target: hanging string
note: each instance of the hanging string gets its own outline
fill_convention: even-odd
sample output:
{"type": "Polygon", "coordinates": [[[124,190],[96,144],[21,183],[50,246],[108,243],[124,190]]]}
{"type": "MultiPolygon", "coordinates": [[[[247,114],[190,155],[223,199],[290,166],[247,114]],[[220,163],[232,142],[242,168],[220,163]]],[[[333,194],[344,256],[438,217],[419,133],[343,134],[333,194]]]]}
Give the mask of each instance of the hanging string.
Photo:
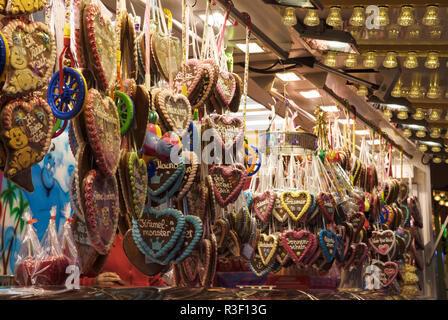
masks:
{"type": "Polygon", "coordinates": [[[203,36],[203,40],[201,54],[201,60],[204,60],[206,52],[205,53],[206,46],[205,44],[208,37],[208,29],[209,25],[208,24],[209,18],[210,4],[210,0],[207,0],[206,3],[205,21],[204,25],[203,36]]]}
{"type": "Polygon", "coordinates": [[[144,18],[144,22],[145,28],[144,27],[145,45],[145,85],[147,90],[150,90],[151,85],[150,68],[150,57],[151,53],[150,38],[150,33],[151,11],[151,6],[152,0],[146,0],[145,14],[144,18]]]}
{"type": "Polygon", "coordinates": [[[250,16],[248,13],[244,12],[245,13],[241,13],[245,16],[246,20],[246,45],[245,62],[244,79],[243,100],[243,127],[244,137],[246,137],[246,117],[247,97],[248,91],[249,69],[249,42],[251,31],[251,21],[250,16]]]}

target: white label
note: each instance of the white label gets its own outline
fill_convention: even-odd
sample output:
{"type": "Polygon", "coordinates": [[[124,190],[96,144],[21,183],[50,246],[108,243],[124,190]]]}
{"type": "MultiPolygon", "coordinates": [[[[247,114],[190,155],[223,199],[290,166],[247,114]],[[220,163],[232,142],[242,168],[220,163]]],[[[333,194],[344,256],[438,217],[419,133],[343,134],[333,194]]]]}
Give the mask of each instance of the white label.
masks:
{"type": "Polygon", "coordinates": [[[67,289],[71,290],[76,289],[76,290],[80,289],[80,271],[78,266],[74,265],[70,265],[66,267],[66,272],[64,273],[69,274],[69,275],[66,280],[65,285],[67,289]]]}

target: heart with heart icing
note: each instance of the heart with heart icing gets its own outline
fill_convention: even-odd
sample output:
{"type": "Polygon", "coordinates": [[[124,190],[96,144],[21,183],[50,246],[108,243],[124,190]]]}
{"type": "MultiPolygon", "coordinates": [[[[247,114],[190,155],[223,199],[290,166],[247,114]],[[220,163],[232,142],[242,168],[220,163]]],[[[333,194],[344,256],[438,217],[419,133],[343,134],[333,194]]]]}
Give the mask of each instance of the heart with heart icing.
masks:
{"type": "Polygon", "coordinates": [[[54,72],[54,65],[56,61],[56,50],[55,39],[52,33],[45,24],[38,22],[33,22],[20,19],[12,19],[2,30],[9,47],[9,65],[5,72],[6,78],[2,89],[3,93],[10,95],[16,95],[39,90],[47,85],[54,72]]]}
{"type": "Polygon", "coordinates": [[[380,272],[380,280],[379,278],[382,287],[386,287],[390,285],[394,280],[398,274],[399,270],[399,269],[398,265],[394,262],[388,261],[389,262],[384,262],[377,260],[375,260],[371,263],[375,266],[379,268],[380,272]]]}
{"type": "Polygon", "coordinates": [[[316,245],[314,236],[311,232],[303,230],[300,231],[291,230],[285,231],[282,235],[282,242],[283,246],[287,252],[290,257],[297,262],[302,262],[309,254],[313,254],[316,248],[316,245]]]}
{"type": "Polygon", "coordinates": [[[321,211],[324,213],[324,216],[329,223],[330,221],[330,223],[334,221],[334,213],[336,205],[333,196],[329,193],[320,192],[318,196],[317,202],[321,211]]]}
{"type": "Polygon", "coordinates": [[[113,242],[118,223],[119,214],[118,191],[118,185],[115,176],[105,176],[96,170],[90,170],[83,181],[83,191],[84,195],[86,212],[86,224],[90,241],[97,251],[101,254],[107,254],[113,242]]]}
{"type": "Polygon", "coordinates": [[[23,99],[13,101],[3,107],[0,118],[1,126],[1,136],[6,150],[6,159],[4,172],[6,177],[11,178],[29,169],[43,159],[49,149],[53,133],[54,119],[52,115],[51,110],[46,101],[41,98],[33,98],[27,102],[23,99]]]}
{"type": "Polygon", "coordinates": [[[274,257],[275,257],[278,245],[278,240],[276,236],[274,235],[269,235],[261,233],[260,236],[258,240],[257,247],[258,253],[260,256],[264,265],[268,266],[270,264],[274,257]]]}
{"type": "Polygon", "coordinates": [[[183,239],[185,223],[185,217],[179,210],[171,209],[157,210],[151,207],[146,207],[140,219],[137,220],[133,219],[133,235],[135,243],[141,252],[155,262],[167,256],[173,256],[183,243],[179,244],[183,239]]]}
{"type": "Polygon", "coordinates": [[[395,242],[395,233],[391,230],[386,230],[382,231],[373,231],[371,236],[369,239],[369,243],[373,250],[381,255],[386,255],[393,249],[395,242]]]}
{"type": "Polygon", "coordinates": [[[183,136],[184,133],[188,130],[190,123],[192,119],[192,111],[190,103],[185,95],[179,94],[175,94],[168,90],[162,90],[157,97],[158,101],[158,105],[160,112],[159,114],[162,118],[168,129],[176,132],[179,136],[183,136]]]}
{"type": "Polygon", "coordinates": [[[141,215],[145,206],[147,197],[147,180],[148,182],[147,167],[145,162],[143,159],[139,158],[136,152],[131,152],[128,156],[128,166],[127,171],[128,179],[131,191],[134,217],[139,218],[141,215]]]}
{"type": "Polygon", "coordinates": [[[246,170],[244,166],[240,164],[236,164],[228,166],[214,166],[209,169],[209,173],[211,177],[211,182],[213,191],[220,206],[225,207],[230,203],[235,202],[245,184],[247,174],[246,170]]]}
{"type": "Polygon", "coordinates": [[[280,199],[283,207],[294,221],[299,221],[307,212],[311,205],[312,198],[309,192],[305,191],[294,192],[292,191],[286,191],[281,194],[280,199]]]}
{"type": "Polygon", "coordinates": [[[117,52],[116,48],[117,36],[110,19],[104,17],[98,5],[94,3],[91,3],[84,8],[84,24],[85,36],[89,46],[89,50],[87,50],[89,56],[90,64],[96,71],[96,77],[101,90],[108,92],[112,88],[116,79],[117,61],[117,52]]]}
{"type": "Polygon", "coordinates": [[[333,261],[335,257],[336,253],[336,249],[338,245],[338,239],[336,234],[327,230],[323,229],[319,232],[319,237],[320,247],[321,247],[325,257],[329,263],[330,262],[333,261]]]}
{"type": "Polygon", "coordinates": [[[216,89],[218,93],[218,97],[222,102],[225,107],[229,106],[235,94],[236,86],[236,81],[232,73],[228,72],[220,72],[218,78],[216,89]]]}
{"type": "Polygon", "coordinates": [[[179,39],[173,36],[163,34],[159,31],[152,35],[151,38],[152,53],[158,69],[160,73],[165,79],[165,80],[169,80],[171,75],[172,79],[174,79],[178,73],[181,67],[182,61],[182,47],[179,39]]]}
{"type": "Polygon", "coordinates": [[[361,212],[354,212],[349,216],[348,221],[352,224],[354,231],[354,239],[359,234],[364,225],[365,219],[365,215],[361,212]]]}
{"type": "Polygon", "coordinates": [[[270,190],[266,190],[266,191],[253,197],[253,208],[257,216],[262,222],[266,223],[271,215],[274,204],[275,198],[275,194],[274,192],[270,190]]]}
{"type": "Polygon", "coordinates": [[[102,95],[96,89],[89,89],[85,109],[83,113],[87,132],[88,139],[92,147],[92,150],[99,168],[105,175],[115,175],[120,159],[120,146],[121,142],[120,127],[118,112],[115,103],[110,97],[102,95]]]}
{"type": "Polygon", "coordinates": [[[226,115],[212,115],[212,127],[214,131],[214,137],[219,145],[220,143],[223,149],[227,152],[233,149],[234,145],[238,148],[238,144],[242,144],[243,134],[243,124],[242,120],[236,117],[230,117],[226,115]]]}

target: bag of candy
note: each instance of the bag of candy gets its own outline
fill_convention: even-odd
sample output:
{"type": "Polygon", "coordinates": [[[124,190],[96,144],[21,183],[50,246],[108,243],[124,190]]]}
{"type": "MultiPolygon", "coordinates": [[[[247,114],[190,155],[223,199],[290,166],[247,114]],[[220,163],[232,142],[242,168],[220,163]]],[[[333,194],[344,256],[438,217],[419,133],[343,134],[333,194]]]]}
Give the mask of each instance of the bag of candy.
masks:
{"type": "Polygon", "coordinates": [[[32,224],[38,221],[32,218],[32,214],[29,209],[24,212],[22,219],[26,222],[25,229],[24,237],[16,260],[14,271],[15,280],[19,285],[26,286],[34,285],[33,281],[37,263],[38,263],[38,257],[42,255],[42,250],[41,245],[37,236],[36,231],[32,224]]]}
{"type": "Polygon", "coordinates": [[[36,285],[63,285],[67,277],[66,269],[69,264],[67,257],[63,253],[59,242],[55,219],[56,215],[56,208],[54,205],[50,212],[51,216],[48,227],[42,239],[42,251],[38,258],[38,264],[34,276],[36,285]]]}

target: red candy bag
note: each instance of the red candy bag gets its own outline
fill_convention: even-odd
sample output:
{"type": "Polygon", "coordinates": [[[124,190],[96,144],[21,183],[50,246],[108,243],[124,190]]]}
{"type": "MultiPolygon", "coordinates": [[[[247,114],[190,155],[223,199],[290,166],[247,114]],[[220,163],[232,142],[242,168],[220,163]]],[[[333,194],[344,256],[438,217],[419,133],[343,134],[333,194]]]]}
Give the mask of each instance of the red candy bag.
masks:
{"type": "Polygon", "coordinates": [[[38,262],[34,276],[36,285],[64,285],[67,277],[66,269],[69,264],[69,261],[62,252],[58,237],[55,220],[56,212],[56,207],[52,207],[50,214],[51,216],[47,230],[42,239],[42,252],[38,257],[38,262]]]}
{"type": "Polygon", "coordinates": [[[14,272],[15,280],[19,285],[28,286],[34,285],[34,278],[37,262],[38,264],[38,257],[42,255],[42,249],[38,238],[35,230],[32,224],[38,221],[36,219],[32,219],[32,215],[30,210],[26,210],[23,215],[23,218],[27,223],[25,227],[25,233],[18,255],[15,265],[14,272]]]}

